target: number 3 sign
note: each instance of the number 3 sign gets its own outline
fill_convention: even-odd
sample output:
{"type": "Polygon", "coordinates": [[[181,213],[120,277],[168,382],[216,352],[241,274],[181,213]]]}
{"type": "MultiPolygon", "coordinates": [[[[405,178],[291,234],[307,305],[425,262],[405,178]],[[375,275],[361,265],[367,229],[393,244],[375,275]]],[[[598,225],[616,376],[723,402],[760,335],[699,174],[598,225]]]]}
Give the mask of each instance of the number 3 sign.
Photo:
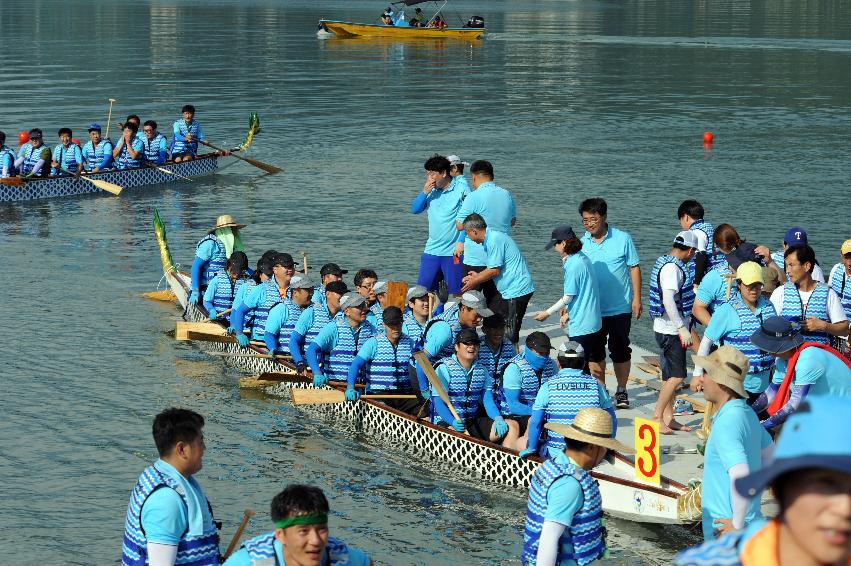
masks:
{"type": "Polygon", "coordinates": [[[660,471],[659,424],[651,419],[636,418],[634,424],[635,435],[634,442],[636,451],[635,462],[635,474],[638,479],[653,483],[660,484],[660,471]]]}

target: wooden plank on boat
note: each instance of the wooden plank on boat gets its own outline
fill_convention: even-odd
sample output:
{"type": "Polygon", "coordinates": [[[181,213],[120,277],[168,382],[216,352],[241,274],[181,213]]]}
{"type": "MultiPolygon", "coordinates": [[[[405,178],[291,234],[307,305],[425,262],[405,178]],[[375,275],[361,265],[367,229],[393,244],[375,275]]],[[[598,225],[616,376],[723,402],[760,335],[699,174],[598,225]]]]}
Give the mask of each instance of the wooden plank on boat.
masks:
{"type": "Polygon", "coordinates": [[[658,356],[652,355],[648,355],[650,356],[644,356],[644,358],[645,362],[657,368],[661,369],[661,364],[660,359],[658,356]]]}
{"type": "MultiPolygon", "coordinates": [[[[346,401],[345,392],[337,389],[310,389],[294,388],[290,390],[293,403],[296,405],[321,404],[341,403],[346,401]]],[[[383,399],[414,399],[417,397],[412,394],[368,394],[360,396],[364,399],[382,400],[383,399]]]]}
{"type": "MultiPolygon", "coordinates": [[[[178,340],[189,340],[187,333],[192,332],[197,335],[222,336],[227,336],[227,331],[222,325],[210,322],[195,322],[177,321],[175,329],[175,338],[178,340]]],[[[197,340],[202,338],[193,338],[197,340]]]]}
{"type": "Polygon", "coordinates": [[[647,363],[636,363],[635,366],[642,371],[650,375],[659,375],[661,372],[661,370],[655,366],[647,363]]]}

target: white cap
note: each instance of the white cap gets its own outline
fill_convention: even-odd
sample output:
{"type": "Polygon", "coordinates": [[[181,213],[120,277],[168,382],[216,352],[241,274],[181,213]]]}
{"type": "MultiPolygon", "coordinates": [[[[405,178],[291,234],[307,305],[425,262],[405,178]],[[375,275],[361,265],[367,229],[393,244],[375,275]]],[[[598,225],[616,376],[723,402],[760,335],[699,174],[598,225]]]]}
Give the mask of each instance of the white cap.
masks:
{"type": "Polygon", "coordinates": [[[373,292],[376,294],[387,293],[388,289],[388,281],[377,281],[373,287],[373,292]]]}
{"type": "Polygon", "coordinates": [[[584,357],[584,349],[581,344],[575,341],[565,341],[558,347],[558,355],[568,358],[575,358],[584,357]]]}
{"type": "Polygon", "coordinates": [[[357,293],[349,292],[342,296],[340,300],[340,309],[344,311],[348,308],[360,306],[366,302],[366,298],[357,293]]]}
{"type": "Polygon", "coordinates": [[[675,244],[680,244],[691,248],[698,249],[699,245],[698,239],[695,233],[687,229],[687,231],[682,231],[678,233],[674,241],[675,244]]]}
{"type": "Polygon", "coordinates": [[[411,301],[413,299],[423,297],[428,294],[428,290],[423,286],[419,285],[415,285],[410,287],[407,293],[406,298],[407,301],[411,301]]]}
{"type": "Polygon", "coordinates": [[[289,287],[293,289],[304,289],[315,288],[315,283],[306,275],[300,274],[296,274],[291,278],[289,287]]]}
{"type": "Polygon", "coordinates": [[[487,317],[494,315],[493,311],[488,308],[486,300],[483,294],[479,291],[468,291],[463,294],[459,302],[466,307],[475,309],[480,316],[487,317]]]}
{"type": "Polygon", "coordinates": [[[450,163],[450,165],[459,165],[469,166],[469,163],[461,160],[462,159],[458,156],[453,154],[453,155],[446,156],[450,163]]]}

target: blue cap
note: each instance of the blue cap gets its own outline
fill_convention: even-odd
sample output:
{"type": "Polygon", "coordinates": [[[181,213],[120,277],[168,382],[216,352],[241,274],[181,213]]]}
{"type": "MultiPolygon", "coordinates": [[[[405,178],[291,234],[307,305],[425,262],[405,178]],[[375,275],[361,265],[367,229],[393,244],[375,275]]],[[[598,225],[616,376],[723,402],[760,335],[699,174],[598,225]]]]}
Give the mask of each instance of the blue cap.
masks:
{"type": "Polygon", "coordinates": [[[95,130],[100,132],[102,129],[100,124],[98,123],[91,123],[88,128],[89,133],[90,132],[95,130]]]}
{"type": "Polygon", "coordinates": [[[808,243],[807,231],[802,227],[798,226],[794,226],[787,230],[784,236],[784,243],[791,247],[801,245],[807,245],[808,243]]]}
{"type": "Polygon", "coordinates": [[[761,322],[760,328],[751,335],[750,340],[755,346],[761,350],[774,354],[788,351],[798,347],[805,341],[799,329],[784,317],[774,316],[768,318],[761,322]]]}
{"type": "Polygon", "coordinates": [[[792,471],[807,468],[821,468],[851,474],[851,436],[847,433],[851,424],[851,398],[845,397],[809,395],[799,406],[797,410],[785,423],[776,444],[771,460],[763,468],[735,481],[736,489],[742,496],[753,497],[779,476],[792,471]]]}

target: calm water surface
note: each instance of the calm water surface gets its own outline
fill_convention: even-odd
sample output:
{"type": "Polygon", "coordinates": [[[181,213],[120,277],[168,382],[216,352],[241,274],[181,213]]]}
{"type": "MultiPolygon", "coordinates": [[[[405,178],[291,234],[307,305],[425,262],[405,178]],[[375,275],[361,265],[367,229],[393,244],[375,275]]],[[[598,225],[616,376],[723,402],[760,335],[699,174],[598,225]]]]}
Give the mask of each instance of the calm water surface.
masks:
{"type": "MultiPolygon", "coordinates": [[[[480,485],[430,467],[335,425],[310,419],[270,398],[237,390],[237,374],[198,347],[171,339],[177,310],[138,297],[155,286],[161,270],[149,220],[156,206],[165,218],[175,259],[188,267],[194,243],[222,212],[251,225],[243,232],[253,261],[266,248],[309,252],[312,266],[333,260],[350,269],[368,266],[395,278],[415,279],[426,219],[409,215],[410,201],[423,184],[422,161],[436,151],[492,160],[499,183],[515,192],[519,205],[517,236],[536,277],[538,307],[558,297],[561,283],[557,259],[541,249],[553,224],[578,221],[577,203],[590,195],[608,198],[611,223],[634,234],[646,273],[678,228],[674,209],[683,198],[698,197],[714,222],[731,221],[745,237],[775,247],[793,222],[806,226],[823,264],[833,265],[840,241],[851,236],[847,205],[851,40],[851,8],[839,2],[671,2],[650,0],[618,2],[458,2],[446,16],[482,14],[493,33],[478,43],[318,40],[314,33],[319,17],[371,21],[385,6],[377,1],[182,1],[4,0],[0,6],[0,128],[9,134],[38,125],[52,145],[57,128],[69,125],[82,140],[89,121],[106,122],[107,98],[116,98],[113,123],[132,112],[169,126],[184,103],[193,103],[211,141],[234,145],[243,137],[249,111],[259,111],[264,129],[251,155],[287,168],[275,177],[243,165],[192,183],[127,192],[119,198],[98,196],[0,206],[0,236],[5,263],[0,279],[7,336],[0,357],[5,392],[0,403],[0,560],[5,563],[113,564],[118,561],[127,496],[140,470],[155,457],[149,422],[160,409],[178,404],[205,414],[208,452],[200,477],[222,520],[225,545],[247,506],[261,512],[248,531],[257,534],[269,526],[265,515],[271,497],[288,481],[319,484],[331,498],[334,531],[386,564],[515,564],[521,544],[524,494],[480,485]],[[718,141],[710,152],[700,145],[702,131],[713,130],[718,141]]],[[[663,529],[612,521],[612,564],[662,564],[696,536],[681,528],[663,529]]],[[[637,343],[651,346],[650,323],[642,319],[634,333],[637,343]]]]}

